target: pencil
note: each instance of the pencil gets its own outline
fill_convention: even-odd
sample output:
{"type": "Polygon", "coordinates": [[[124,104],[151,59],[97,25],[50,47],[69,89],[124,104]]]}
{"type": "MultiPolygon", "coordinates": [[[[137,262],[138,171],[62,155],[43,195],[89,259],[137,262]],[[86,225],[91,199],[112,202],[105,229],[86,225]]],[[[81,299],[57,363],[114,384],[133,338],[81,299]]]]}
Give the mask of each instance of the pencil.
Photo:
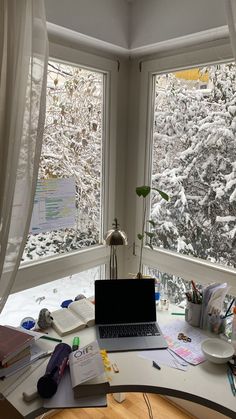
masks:
{"type": "Polygon", "coordinates": [[[61,339],[53,338],[55,337],[45,336],[46,335],[42,336],[39,338],[44,339],[57,342],[62,342],[62,340],[61,339]]]}

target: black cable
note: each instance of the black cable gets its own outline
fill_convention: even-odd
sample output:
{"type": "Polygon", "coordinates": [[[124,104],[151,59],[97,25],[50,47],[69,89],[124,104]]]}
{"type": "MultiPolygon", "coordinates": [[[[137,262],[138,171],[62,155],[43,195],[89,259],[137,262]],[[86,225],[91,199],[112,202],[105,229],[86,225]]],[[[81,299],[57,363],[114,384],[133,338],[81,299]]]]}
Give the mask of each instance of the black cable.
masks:
{"type": "Polygon", "coordinates": [[[146,393],[143,393],[143,397],[147,406],[148,410],[149,417],[150,419],[154,419],[153,416],[151,405],[148,397],[146,393]]]}

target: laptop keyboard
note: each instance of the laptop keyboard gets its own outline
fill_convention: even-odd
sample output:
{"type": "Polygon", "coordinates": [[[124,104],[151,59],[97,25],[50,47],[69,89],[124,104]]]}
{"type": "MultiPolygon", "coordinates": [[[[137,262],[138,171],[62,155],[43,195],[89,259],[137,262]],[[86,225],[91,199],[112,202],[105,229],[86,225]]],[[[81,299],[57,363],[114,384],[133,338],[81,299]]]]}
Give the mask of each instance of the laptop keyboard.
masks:
{"type": "Polygon", "coordinates": [[[115,325],[103,326],[99,326],[100,339],[101,338],[114,338],[131,337],[154,336],[159,336],[160,334],[156,324],[154,323],[143,323],[145,324],[115,325]]]}

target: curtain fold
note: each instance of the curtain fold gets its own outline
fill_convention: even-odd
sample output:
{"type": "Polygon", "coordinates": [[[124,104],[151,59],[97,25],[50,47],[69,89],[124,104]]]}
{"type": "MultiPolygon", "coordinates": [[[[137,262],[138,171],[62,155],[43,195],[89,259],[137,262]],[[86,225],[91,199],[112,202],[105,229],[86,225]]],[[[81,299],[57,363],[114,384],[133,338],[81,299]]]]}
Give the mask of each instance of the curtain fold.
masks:
{"type": "Polygon", "coordinates": [[[227,21],[229,30],[230,39],[233,53],[235,62],[236,62],[236,0],[225,0],[226,12],[227,21]]]}
{"type": "Polygon", "coordinates": [[[46,76],[48,56],[48,44],[45,13],[43,0],[0,0],[0,313],[3,308],[14,283],[26,241],[30,223],[40,157],[45,116],[46,98],[46,76]]]}

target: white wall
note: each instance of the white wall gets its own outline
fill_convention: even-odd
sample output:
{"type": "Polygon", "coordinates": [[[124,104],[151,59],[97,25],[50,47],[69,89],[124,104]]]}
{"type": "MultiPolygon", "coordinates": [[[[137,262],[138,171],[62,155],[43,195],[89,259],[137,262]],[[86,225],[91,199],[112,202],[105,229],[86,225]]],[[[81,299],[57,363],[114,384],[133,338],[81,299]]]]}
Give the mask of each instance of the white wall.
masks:
{"type": "Polygon", "coordinates": [[[88,36],[125,48],[135,48],[157,43],[166,40],[209,29],[226,25],[225,10],[225,0],[133,0],[131,3],[126,0],[45,0],[47,21],[70,29],[88,36]]]}
{"type": "Polygon", "coordinates": [[[131,22],[131,41],[130,48],[134,48],[155,43],[166,40],[205,30],[220,26],[226,25],[225,11],[224,6],[224,0],[135,0],[132,5],[131,22]]]}
{"type": "Polygon", "coordinates": [[[70,29],[83,34],[126,48],[128,47],[129,29],[129,12],[130,4],[125,0],[45,0],[46,14],[47,21],[70,29]]]}

